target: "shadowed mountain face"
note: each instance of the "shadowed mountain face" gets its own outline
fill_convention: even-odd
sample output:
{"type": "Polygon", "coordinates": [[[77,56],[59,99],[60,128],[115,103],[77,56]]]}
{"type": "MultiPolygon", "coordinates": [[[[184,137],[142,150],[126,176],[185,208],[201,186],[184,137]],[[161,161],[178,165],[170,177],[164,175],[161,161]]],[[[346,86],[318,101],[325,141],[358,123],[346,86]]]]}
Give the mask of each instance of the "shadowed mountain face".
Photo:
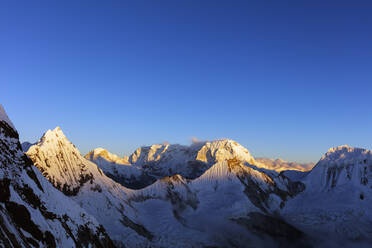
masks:
{"type": "Polygon", "coordinates": [[[129,163],[128,158],[120,158],[117,156],[108,152],[108,151],[101,148],[98,148],[85,155],[85,158],[93,162],[109,177],[115,181],[128,188],[133,189],[138,189],[143,188],[155,182],[157,178],[141,168],[133,166],[129,163]]]}
{"type": "Polygon", "coordinates": [[[69,199],[51,185],[36,169],[33,165],[31,160],[22,152],[18,137],[18,133],[10,122],[1,106],[0,107],[0,247],[86,247],[90,246],[101,247],[112,247],[113,244],[107,235],[103,227],[99,225],[95,218],[90,216],[73,201],[69,199]]]}

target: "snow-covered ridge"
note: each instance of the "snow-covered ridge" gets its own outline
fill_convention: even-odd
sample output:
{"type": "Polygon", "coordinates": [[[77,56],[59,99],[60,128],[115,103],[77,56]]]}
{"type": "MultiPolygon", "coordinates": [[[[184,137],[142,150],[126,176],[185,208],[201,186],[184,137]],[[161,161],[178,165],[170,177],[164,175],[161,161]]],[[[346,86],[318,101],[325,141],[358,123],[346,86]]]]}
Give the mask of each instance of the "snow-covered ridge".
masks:
{"type": "Polygon", "coordinates": [[[300,176],[300,180],[306,185],[306,190],[302,193],[288,202],[284,214],[285,218],[295,222],[298,227],[303,229],[317,238],[321,237],[330,242],[330,247],[363,247],[363,242],[369,246],[372,241],[370,234],[372,231],[372,226],[371,222],[372,216],[371,208],[372,200],[372,151],[365,149],[351,147],[347,145],[330,148],[322,157],[312,170],[300,176]],[[364,241],[358,245],[360,241],[364,241]]]}
{"type": "MultiPolygon", "coordinates": [[[[125,163],[128,159],[128,163],[142,167],[148,163],[157,162],[173,162],[178,163],[182,161],[183,163],[188,160],[197,160],[208,164],[229,159],[234,158],[254,164],[254,159],[246,148],[242,146],[235,141],[227,139],[218,140],[199,143],[188,146],[176,144],[156,144],[149,146],[144,146],[139,148],[128,157],[121,158],[125,163]]],[[[112,162],[118,159],[118,156],[112,154],[101,148],[98,148],[87,154],[88,157],[95,156],[101,156],[112,162]]]]}
{"type": "Polygon", "coordinates": [[[311,189],[316,190],[326,190],[344,188],[342,189],[348,188],[352,191],[354,189],[372,186],[372,151],[361,148],[355,148],[347,145],[330,148],[327,153],[323,155],[319,161],[304,179],[304,180],[311,189]]]}
{"type": "Polygon", "coordinates": [[[157,144],[149,146],[140,147],[128,157],[121,158],[113,154],[102,148],[98,148],[88,153],[85,157],[99,166],[104,172],[108,176],[126,187],[133,189],[139,189],[149,185],[157,179],[178,174],[188,179],[193,179],[197,178],[207,171],[210,167],[216,163],[236,159],[248,164],[252,167],[270,175],[278,175],[278,172],[289,169],[303,171],[314,165],[312,164],[300,164],[293,162],[289,162],[282,160],[260,159],[256,160],[245,147],[233,140],[227,139],[220,139],[220,140],[201,142],[195,143],[189,146],[174,144],[157,144]]]}
{"type": "Polygon", "coordinates": [[[118,164],[129,165],[128,157],[127,156],[122,158],[118,156],[115,154],[111,153],[107,150],[103,148],[99,147],[91,151],[83,157],[90,160],[95,160],[100,157],[106,160],[106,161],[118,164]]]}
{"type": "Polygon", "coordinates": [[[50,184],[33,165],[31,160],[22,152],[18,137],[16,130],[7,123],[0,121],[0,226],[0,247],[81,247],[81,243],[87,246],[97,245],[98,246],[112,247],[112,242],[95,218],[90,215],[85,211],[75,202],[65,196],[50,184]]]}
{"type": "Polygon", "coordinates": [[[8,125],[10,125],[15,131],[15,128],[13,124],[10,120],[4,109],[2,105],[0,103],[0,121],[4,121],[8,123],[8,125]]]}
{"type": "MultiPolygon", "coordinates": [[[[231,234],[226,232],[226,228],[233,224],[231,218],[244,217],[253,212],[268,216],[284,207],[287,200],[303,190],[301,183],[293,184],[284,177],[272,177],[252,168],[243,162],[235,158],[215,163],[199,177],[190,181],[179,175],[175,175],[158,180],[153,184],[140,190],[133,191],[128,194],[130,203],[135,206],[141,219],[148,219],[148,226],[163,239],[167,236],[173,240],[183,241],[176,246],[195,247],[211,246],[222,247],[220,241],[229,238],[231,234]],[[212,239],[214,235],[218,235],[221,240],[212,239]],[[200,241],[205,245],[197,245],[200,241]]],[[[234,228],[235,235],[241,232],[243,236],[250,234],[239,226],[234,228]]],[[[238,239],[234,240],[243,248],[245,241],[238,239]]]]}
{"type": "Polygon", "coordinates": [[[347,145],[341,145],[343,146],[334,147],[329,149],[327,153],[323,155],[318,164],[323,164],[330,163],[330,165],[338,165],[350,163],[365,163],[368,161],[372,161],[372,151],[365,149],[361,148],[357,148],[351,147],[347,145]]]}
{"type": "Polygon", "coordinates": [[[98,168],[96,164],[84,158],[79,151],[66,137],[60,128],[58,127],[53,130],[48,130],[38,142],[29,148],[27,154],[43,174],[55,187],[74,200],[84,209],[98,220],[104,227],[111,238],[117,243],[119,247],[126,245],[130,247],[146,247],[146,245],[152,237],[150,233],[139,223],[136,222],[134,209],[126,203],[127,194],[130,190],[125,188],[105,175],[102,170],[98,168]]]}
{"type": "MultiPolygon", "coordinates": [[[[74,247],[83,242],[89,247],[95,246],[88,241],[98,238],[103,247],[110,247],[110,241],[101,224],[118,246],[139,247],[230,247],[233,239],[235,247],[243,247],[263,237],[256,247],[269,247],[280,242],[281,246],[286,247],[286,239],[291,242],[293,231],[297,233],[294,244],[300,247],[312,246],[299,244],[302,231],[312,238],[322,237],[326,241],[332,236],[371,243],[372,215],[370,208],[372,201],[372,166],[371,151],[345,146],[331,148],[311,171],[304,173],[297,171],[290,177],[303,182],[292,182],[285,174],[265,169],[244,147],[231,140],[220,140],[195,144],[190,146],[172,145],[156,145],[140,148],[129,158],[121,158],[103,149],[96,149],[88,156],[95,164],[85,159],[59,128],[47,131],[37,144],[31,147],[28,153],[40,171],[36,170],[29,159],[23,154],[16,133],[6,121],[0,121],[0,222],[7,226],[0,225],[0,247],[29,247],[29,242],[35,242],[41,247],[54,247],[48,242],[53,239],[57,247],[74,247]],[[104,175],[110,171],[143,181],[144,173],[149,173],[158,180],[139,190],[128,190],[104,175]],[[79,188],[67,197],[53,187],[43,175],[57,187],[63,182],[67,189],[79,188]],[[14,209],[22,210],[27,217],[18,222],[14,209]],[[8,233],[16,234],[14,246],[8,244],[11,237],[8,233]],[[30,227],[37,227],[34,231],[22,224],[26,220],[30,227]],[[3,234],[8,235],[7,241],[2,239],[3,234]],[[88,240],[79,240],[88,235],[88,240]]],[[[322,239],[314,244],[322,244],[322,239]]],[[[279,164],[286,162],[278,159],[279,164]]]]}
{"type": "Polygon", "coordinates": [[[255,160],[248,150],[233,140],[224,139],[226,140],[219,140],[194,144],[187,146],[176,144],[157,144],[149,146],[140,147],[128,157],[121,158],[103,149],[98,148],[87,154],[85,157],[93,162],[102,163],[102,159],[108,163],[127,165],[129,164],[135,167],[148,172],[153,175],[162,177],[176,174],[180,174],[186,177],[193,178],[199,175],[193,176],[192,173],[198,170],[205,171],[214,163],[231,159],[236,158],[251,164],[256,164],[255,160]]]}
{"type": "Polygon", "coordinates": [[[196,159],[205,162],[209,163],[211,162],[215,163],[216,162],[220,162],[235,158],[241,161],[243,161],[253,165],[257,164],[256,163],[253,157],[247,149],[235,141],[228,139],[224,139],[222,140],[218,140],[211,142],[206,142],[205,144],[199,151],[196,159]]]}
{"type": "MultiPolygon", "coordinates": [[[[70,194],[74,195],[78,193],[79,188],[86,182],[93,179],[93,174],[91,171],[95,165],[87,164],[81,156],[79,151],[66,137],[60,128],[61,127],[57,127],[53,130],[48,130],[36,144],[32,145],[26,153],[33,160],[35,165],[52,184],[61,190],[66,194],[70,194]]],[[[96,169],[95,173],[98,173],[98,169],[96,169]]]]}
{"type": "MultiPolygon", "coordinates": [[[[150,167],[160,170],[171,170],[171,173],[177,174],[182,174],[187,177],[182,171],[187,167],[187,163],[191,161],[197,161],[209,165],[235,158],[260,168],[277,171],[278,172],[285,170],[291,170],[308,171],[315,165],[312,163],[302,163],[290,162],[279,159],[254,158],[247,149],[235,141],[228,139],[218,140],[198,143],[187,146],[175,144],[156,144],[149,146],[140,147],[128,157],[126,156],[122,158],[102,148],[95,148],[84,157],[96,163],[102,163],[102,160],[114,164],[132,165],[135,167],[148,169],[150,167]]],[[[165,174],[161,176],[167,176],[165,174]]]]}
{"type": "Polygon", "coordinates": [[[279,172],[287,170],[307,171],[311,170],[314,165],[314,163],[303,163],[291,162],[280,159],[259,158],[256,158],[256,162],[260,165],[258,167],[276,171],[279,172]]]}
{"type": "Polygon", "coordinates": [[[85,158],[96,164],[104,173],[107,176],[124,186],[133,189],[141,188],[150,184],[154,182],[155,178],[147,176],[145,172],[139,167],[133,166],[128,162],[128,158],[121,158],[117,155],[113,154],[102,148],[97,148],[85,155],[85,158]]]}

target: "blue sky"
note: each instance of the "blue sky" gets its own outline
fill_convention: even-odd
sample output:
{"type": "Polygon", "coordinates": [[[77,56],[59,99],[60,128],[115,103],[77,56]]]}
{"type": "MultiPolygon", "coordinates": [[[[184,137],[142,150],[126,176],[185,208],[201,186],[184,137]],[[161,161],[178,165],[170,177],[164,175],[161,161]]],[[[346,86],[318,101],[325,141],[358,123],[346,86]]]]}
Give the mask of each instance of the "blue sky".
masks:
{"type": "Polygon", "coordinates": [[[306,161],[317,161],[329,147],[345,144],[372,149],[372,3],[368,1],[138,1],[0,1],[0,86],[1,101],[20,133],[22,140],[35,141],[48,129],[60,126],[68,137],[84,153],[100,145],[119,155],[129,154],[139,146],[166,141],[173,143],[188,144],[193,136],[203,140],[231,138],[248,148],[254,156],[279,157],[289,160],[306,161]]]}

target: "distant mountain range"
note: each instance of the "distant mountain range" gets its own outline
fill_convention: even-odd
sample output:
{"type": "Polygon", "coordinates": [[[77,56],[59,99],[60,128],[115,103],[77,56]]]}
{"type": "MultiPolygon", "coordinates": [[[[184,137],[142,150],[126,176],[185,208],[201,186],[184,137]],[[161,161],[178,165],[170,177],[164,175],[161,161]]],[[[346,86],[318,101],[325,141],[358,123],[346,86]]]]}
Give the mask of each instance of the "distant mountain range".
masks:
{"type": "Polygon", "coordinates": [[[102,148],[97,148],[85,155],[85,158],[97,164],[104,172],[107,175],[124,186],[135,189],[150,185],[157,179],[167,176],[171,176],[175,174],[179,174],[188,179],[195,179],[205,172],[212,165],[218,161],[222,161],[235,157],[250,164],[258,169],[265,170],[269,170],[279,172],[289,170],[301,171],[303,172],[311,170],[315,163],[298,163],[285,161],[281,159],[253,158],[250,154],[248,150],[233,140],[224,139],[211,142],[198,142],[189,146],[165,144],[159,144],[138,148],[131,156],[120,157],[102,148]]]}
{"type": "Polygon", "coordinates": [[[289,170],[303,171],[307,171],[311,170],[314,166],[316,164],[312,163],[304,163],[290,162],[280,159],[257,158],[256,157],[256,161],[262,165],[259,166],[270,170],[274,170],[278,172],[289,170]]]}
{"type": "Polygon", "coordinates": [[[58,127],[45,133],[36,144],[19,143],[17,132],[1,106],[0,111],[0,246],[5,247],[344,247],[348,246],[369,247],[372,241],[372,212],[370,208],[372,201],[372,151],[344,146],[332,148],[314,165],[259,158],[255,159],[248,150],[236,142],[228,139],[196,143],[189,146],[161,144],[138,148],[131,156],[121,158],[100,147],[83,156],[58,127]]]}

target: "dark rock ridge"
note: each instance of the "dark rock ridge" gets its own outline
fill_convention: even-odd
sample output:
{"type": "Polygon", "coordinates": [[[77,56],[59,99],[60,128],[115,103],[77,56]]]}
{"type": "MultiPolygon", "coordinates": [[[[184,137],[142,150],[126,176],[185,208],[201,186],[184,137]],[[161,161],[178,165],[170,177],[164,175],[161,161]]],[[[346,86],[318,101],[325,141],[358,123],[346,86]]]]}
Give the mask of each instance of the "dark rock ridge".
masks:
{"type": "Polygon", "coordinates": [[[282,200],[280,207],[283,208],[288,197],[293,197],[305,190],[305,185],[300,182],[293,182],[287,178],[283,175],[279,175],[275,177],[261,173],[265,181],[269,186],[269,190],[263,190],[262,187],[251,178],[251,171],[255,170],[247,166],[242,167],[243,162],[234,158],[227,161],[229,171],[235,173],[241,182],[245,187],[244,192],[253,204],[264,212],[267,212],[269,206],[268,202],[270,194],[275,194],[279,196],[282,200]],[[277,180],[285,185],[286,185],[286,190],[281,189],[277,185],[277,180]]]}

